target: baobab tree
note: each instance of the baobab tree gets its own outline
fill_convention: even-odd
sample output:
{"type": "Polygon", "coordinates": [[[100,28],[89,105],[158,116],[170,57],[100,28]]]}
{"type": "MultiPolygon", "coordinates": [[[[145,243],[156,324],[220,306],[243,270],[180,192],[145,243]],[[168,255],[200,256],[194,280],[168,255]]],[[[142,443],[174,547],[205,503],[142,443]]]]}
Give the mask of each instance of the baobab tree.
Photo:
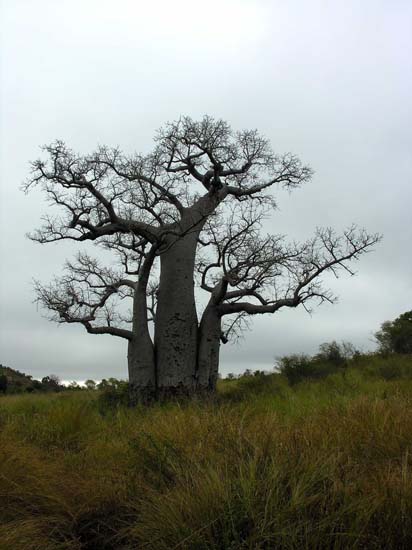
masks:
{"type": "Polygon", "coordinates": [[[32,162],[32,173],[24,188],[41,185],[51,204],[60,208],[61,216],[46,216],[42,227],[29,236],[38,243],[46,243],[63,240],[91,241],[117,255],[117,268],[108,267],[84,252],[79,253],[76,261],[67,263],[64,276],[45,286],[36,282],[37,298],[57,322],[80,323],[92,334],[108,334],[128,340],[129,381],[135,398],[142,400],[173,394],[191,394],[215,389],[219,360],[219,347],[246,322],[249,315],[273,313],[284,307],[308,306],[310,301],[333,301],[334,297],[322,284],[321,275],[328,271],[350,270],[349,265],[379,240],[379,236],[351,227],[340,236],[329,229],[318,230],[307,242],[288,244],[283,236],[261,235],[261,221],[275,206],[272,190],[276,185],[292,189],[310,180],[313,171],[292,154],[276,155],[268,142],[255,131],[234,132],[225,121],[205,117],[198,123],[186,117],[163,127],[156,135],[154,151],[147,155],[124,156],[118,149],[100,147],[91,155],[79,156],[59,141],[44,148],[47,158],[32,162]],[[208,301],[199,321],[194,286],[208,293],[208,301]],[[121,303],[129,298],[132,304],[129,315],[121,303]]]}

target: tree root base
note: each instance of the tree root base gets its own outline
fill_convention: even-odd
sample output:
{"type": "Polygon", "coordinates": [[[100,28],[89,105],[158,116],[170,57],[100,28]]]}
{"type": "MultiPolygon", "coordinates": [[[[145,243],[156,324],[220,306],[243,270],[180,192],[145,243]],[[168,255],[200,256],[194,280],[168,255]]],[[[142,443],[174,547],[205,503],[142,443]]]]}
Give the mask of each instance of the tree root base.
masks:
{"type": "Polygon", "coordinates": [[[150,405],[156,402],[160,402],[190,400],[199,398],[204,399],[210,398],[214,396],[216,392],[216,388],[194,386],[189,387],[182,384],[179,384],[175,386],[165,386],[156,388],[153,386],[140,386],[132,384],[129,384],[129,400],[130,406],[143,405],[150,405]]]}

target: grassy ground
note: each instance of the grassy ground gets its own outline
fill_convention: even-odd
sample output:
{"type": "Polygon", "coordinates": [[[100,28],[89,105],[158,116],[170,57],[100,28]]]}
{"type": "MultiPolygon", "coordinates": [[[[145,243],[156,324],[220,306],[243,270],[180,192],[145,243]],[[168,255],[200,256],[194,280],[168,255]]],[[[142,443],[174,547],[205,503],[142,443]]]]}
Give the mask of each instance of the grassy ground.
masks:
{"type": "Polygon", "coordinates": [[[105,408],[96,392],[0,397],[0,550],[13,550],[250,549],[406,549],[412,548],[412,357],[358,359],[346,370],[317,381],[304,381],[291,387],[281,374],[222,382],[217,401],[159,405],[149,409],[105,408]]]}

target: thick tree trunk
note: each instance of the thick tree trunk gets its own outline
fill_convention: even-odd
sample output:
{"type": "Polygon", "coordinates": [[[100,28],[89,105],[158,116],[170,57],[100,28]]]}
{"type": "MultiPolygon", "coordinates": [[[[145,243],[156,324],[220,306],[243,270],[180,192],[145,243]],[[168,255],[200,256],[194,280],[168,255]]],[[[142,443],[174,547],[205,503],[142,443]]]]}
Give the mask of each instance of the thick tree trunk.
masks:
{"type": "Polygon", "coordinates": [[[197,336],[198,322],[195,304],[194,287],[194,266],[198,231],[193,231],[169,244],[169,248],[160,255],[161,267],[155,329],[155,346],[157,377],[157,390],[160,398],[169,396],[184,394],[191,395],[195,390],[195,372],[197,353],[197,336]]]}
{"type": "Polygon", "coordinates": [[[171,396],[190,395],[199,392],[201,384],[197,378],[198,371],[197,367],[199,335],[194,289],[194,272],[196,251],[199,235],[207,218],[225,196],[217,195],[207,195],[199,199],[193,207],[186,209],[179,224],[176,224],[176,231],[165,236],[162,246],[159,250],[160,258],[160,276],[155,326],[155,350],[157,395],[160,399],[171,396]]]}
{"type": "Polygon", "coordinates": [[[128,348],[128,364],[130,391],[130,398],[132,403],[140,402],[145,403],[149,402],[155,398],[156,386],[154,347],[149,333],[147,320],[146,297],[146,293],[137,288],[134,295],[133,312],[133,338],[129,341],[128,348]]]}
{"type": "Polygon", "coordinates": [[[219,359],[221,328],[221,316],[218,314],[217,309],[214,305],[209,304],[205,310],[202,317],[199,328],[199,340],[198,355],[196,375],[197,384],[199,391],[206,390],[213,393],[216,389],[216,385],[218,377],[219,359]]]}
{"type": "Polygon", "coordinates": [[[130,395],[131,404],[142,403],[147,403],[153,400],[156,395],[156,376],[154,348],[148,327],[147,304],[147,286],[150,272],[155,256],[155,248],[153,247],[144,261],[138,281],[134,290],[133,303],[133,311],[132,330],[133,336],[128,345],[128,364],[130,395]]]}

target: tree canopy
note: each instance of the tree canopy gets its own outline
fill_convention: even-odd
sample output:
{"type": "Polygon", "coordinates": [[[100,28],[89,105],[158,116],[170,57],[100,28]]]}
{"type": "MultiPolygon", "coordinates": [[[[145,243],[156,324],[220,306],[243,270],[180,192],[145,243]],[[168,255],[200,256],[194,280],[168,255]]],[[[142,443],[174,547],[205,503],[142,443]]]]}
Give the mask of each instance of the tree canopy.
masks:
{"type": "Polygon", "coordinates": [[[381,325],[381,329],[374,334],[379,346],[379,350],[383,353],[389,353],[412,354],[412,310],[404,313],[392,321],[386,321],[381,325]]]}

